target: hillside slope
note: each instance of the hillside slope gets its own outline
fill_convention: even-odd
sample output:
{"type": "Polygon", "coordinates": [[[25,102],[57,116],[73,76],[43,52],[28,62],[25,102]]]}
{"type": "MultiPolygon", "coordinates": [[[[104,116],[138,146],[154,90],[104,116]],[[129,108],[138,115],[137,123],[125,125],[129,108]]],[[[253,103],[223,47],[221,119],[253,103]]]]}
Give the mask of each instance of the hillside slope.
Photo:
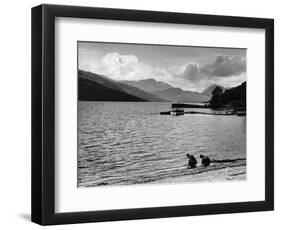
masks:
{"type": "Polygon", "coordinates": [[[152,93],[156,91],[165,90],[171,88],[173,88],[173,86],[169,84],[159,81],[157,81],[153,79],[144,79],[146,80],[134,81],[120,81],[126,84],[131,86],[136,87],[146,92],[152,93]]]}
{"type": "Polygon", "coordinates": [[[79,69],[78,78],[78,96],[79,100],[86,101],[147,101],[145,100],[129,94],[123,91],[121,88],[114,84],[111,84],[111,80],[104,78],[104,79],[99,76],[96,76],[95,80],[91,79],[96,75],[90,75],[92,74],[87,72],[81,71],[79,69]]]}
{"type": "Polygon", "coordinates": [[[208,101],[210,98],[209,96],[205,95],[195,92],[189,91],[185,91],[179,88],[170,88],[165,90],[154,92],[155,95],[160,97],[168,101],[177,102],[190,102],[188,103],[204,102],[208,101]]]}
{"type": "Polygon", "coordinates": [[[95,95],[98,93],[103,93],[102,88],[106,94],[106,98],[112,93],[117,96],[117,101],[122,100],[122,101],[126,100],[125,95],[129,95],[127,100],[132,102],[134,97],[138,101],[155,101],[160,102],[165,100],[154,95],[143,91],[135,87],[126,84],[121,82],[117,82],[105,76],[85,71],[79,70],[78,75],[79,80],[83,78],[83,81],[79,81],[81,85],[79,83],[79,96],[83,94],[83,97],[90,99],[91,98],[98,98],[101,100],[105,100],[102,95],[95,95]],[[118,91],[120,95],[118,97],[117,92],[113,92],[113,90],[118,91]],[[89,87],[91,87],[96,90],[90,90],[89,87]],[[94,83],[96,84],[90,84],[90,82],[94,83]],[[120,93],[120,92],[122,92],[122,97],[120,93]]]}

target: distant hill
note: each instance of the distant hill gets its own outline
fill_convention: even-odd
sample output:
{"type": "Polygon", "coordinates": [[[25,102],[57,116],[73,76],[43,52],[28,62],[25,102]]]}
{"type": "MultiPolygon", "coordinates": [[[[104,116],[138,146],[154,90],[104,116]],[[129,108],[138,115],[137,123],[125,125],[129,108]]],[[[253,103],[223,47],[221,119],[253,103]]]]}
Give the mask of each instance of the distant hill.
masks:
{"type": "Polygon", "coordinates": [[[189,91],[185,91],[179,88],[176,88],[169,84],[159,81],[157,81],[153,79],[144,79],[146,80],[134,81],[121,81],[124,83],[140,89],[155,95],[160,98],[162,98],[167,101],[171,101],[192,102],[204,102],[208,101],[211,97],[211,94],[207,95],[196,92],[189,91]]]}
{"type": "Polygon", "coordinates": [[[167,90],[165,89],[173,88],[173,86],[169,84],[159,81],[157,81],[153,79],[144,79],[146,80],[134,81],[121,81],[124,83],[131,86],[136,87],[146,92],[152,93],[156,91],[167,90]]]}
{"type": "Polygon", "coordinates": [[[79,100],[85,100],[114,101],[165,101],[165,100],[149,93],[143,91],[139,89],[123,83],[115,81],[105,76],[85,71],[80,70],[78,71],[79,83],[79,100]]]}
{"type": "Polygon", "coordinates": [[[168,89],[154,92],[155,95],[160,97],[168,101],[173,101],[173,102],[177,101],[182,102],[190,102],[188,103],[195,102],[205,102],[209,100],[210,98],[209,96],[201,94],[201,93],[190,91],[185,91],[179,88],[170,88],[168,89]]]}
{"type": "Polygon", "coordinates": [[[212,85],[211,85],[202,92],[201,94],[207,95],[207,96],[211,97],[212,95],[213,90],[217,87],[220,87],[223,91],[224,93],[225,89],[225,88],[221,86],[214,84],[212,85]]]}
{"type": "Polygon", "coordinates": [[[166,100],[150,93],[144,91],[140,89],[126,84],[121,82],[118,82],[118,86],[122,88],[122,90],[129,94],[130,94],[143,99],[147,101],[154,102],[162,102],[166,101],[166,100]]]}

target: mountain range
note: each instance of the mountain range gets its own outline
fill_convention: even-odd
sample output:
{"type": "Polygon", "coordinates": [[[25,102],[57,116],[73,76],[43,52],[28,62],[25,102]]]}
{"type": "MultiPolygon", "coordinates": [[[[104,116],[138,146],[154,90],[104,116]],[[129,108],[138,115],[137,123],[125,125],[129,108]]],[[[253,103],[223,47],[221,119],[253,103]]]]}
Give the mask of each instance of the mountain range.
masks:
{"type": "Polygon", "coordinates": [[[165,100],[154,95],[143,91],[135,87],[125,84],[121,82],[117,82],[105,76],[81,70],[78,71],[79,87],[79,100],[90,101],[155,101],[160,102],[165,100]]]}
{"type": "Polygon", "coordinates": [[[165,90],[171,88],[173,88],[173,86],[169,84],[159,81],[157,81],[153,79],[144,79],[146,80],[134,81],[120,81],[126,84],[130,85],[134,87],[136,87],[146,92],[148,92],[152,93],[158,91],[165,90]]]}
{"type": "MultiPolygon", "coordinates": [[[[218,85],[213,85],[209,87],[201,93],[190,91],[185,91],[180,88],[176,88],[169,84],[159,81],[153,79],[149,79],[137,81],[115,81],[107,77],[102,75],[81,70],[78,71],[79,87],[79,100],[90,101],[147,101],[162,102],[166,101],[175,102],[205,102],[209,101],[212,95],[210,92],[218,85]]],[[[223,90],[225,89],[221,87],[223,90]]]]}
{"type": "Polygon", "coordinates": [[[211,98],[208,96],[197,92],[189,91],[185,91],[179,88],[169,88],[169,89],[153,92],[153,94],[164,99],[168,101],[177,102],[190,102],[188,103],[197,102],[206,102],[211,98]]]}

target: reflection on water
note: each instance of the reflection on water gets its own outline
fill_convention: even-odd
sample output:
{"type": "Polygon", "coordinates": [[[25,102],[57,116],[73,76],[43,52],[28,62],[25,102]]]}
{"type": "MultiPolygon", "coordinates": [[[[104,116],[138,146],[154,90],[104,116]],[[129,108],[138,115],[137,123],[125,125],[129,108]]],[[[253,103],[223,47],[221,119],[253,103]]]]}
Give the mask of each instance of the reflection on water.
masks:
{"type": "MultiPolygon", "coordinates": [[[[178,177],[188,174],[186,153],[194,154],[198,160],[200,154],[206,154],[215,159],[233,159],[240,158],[245,159],[223,166],[230,167],[245,165],[246,151],[246,117],[191,114],[180,116],[159,115],[160,111],[167,111],[170,107],[171,103],[147,102],[79,102],[78,107],[78,186],[88,186],[122,184],[131,184],[153,182],[171,177],[178,177]]],[[[222,166],[214,165],[206,170],[216,170],[222,166]]],[[[191,173],[202,173],[199,168],[191,173]]],[[[198,109],[188,109],[193,111],[198,109]]]]}

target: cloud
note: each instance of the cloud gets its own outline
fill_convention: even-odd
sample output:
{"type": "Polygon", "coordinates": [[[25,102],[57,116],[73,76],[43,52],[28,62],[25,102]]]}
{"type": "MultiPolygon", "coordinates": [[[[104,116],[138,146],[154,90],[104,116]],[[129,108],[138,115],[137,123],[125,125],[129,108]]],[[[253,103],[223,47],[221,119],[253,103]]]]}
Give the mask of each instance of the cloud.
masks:
{"type": "Polygon", "coordinates": [[[177,86],[185,90],[190,90],[194,91],[201,92],[205,89],[211,85],[215,84],[223,86],[227,88],[233,87],[239,85],[243,82],[246,81],[246,73],[242,73],[242,74],[236,76],[224,77],[219,77],[203,78],[199,78],[195,81],[183,78],[174,78],[173,85],[177,86]]]}
{"type": "Polygon", "coordinates": [[[197,81],[201,74],[200,71],[201,71],[198,63],[194,63],[190,62],[185,65],[184,70],[182,74],[185,78],[187,78],[192,81],[197,81]]]}
{"type": "Polygon", "coordinates": [[[193,62],[189,62],[185,64],[180,66],[170,66],[167,68],[169,73],[170,73],[175,77],[185,79],[187,79],[194,80],[195,82],[196,78],[200,75],[200,67],[198,63],[193,62]]]}
{"type": "Polygon", "coordinates": [[[197,63],[189,62],[184,65],[180,67],[179,66],[177,71],[174,71],[175,77],[178,77],[186,79],[190,81],[199,81],[203,79],[218,77],[226,77],[237,76],[241,74],[246,72],[246,59],[242,57],[236,56],[233,57],[227,56],[218,55],[213,62],[201,66],[197,63]]]}
{"type": "Polygon", "coordinates": [[[138,58],[136,56],[132,55],[121,55],[115,52],[113,53],[109,53],[105,55],[102,59],[102,63],[103,63],[108,66],[115,66],[113,67],[120,66],[125,66],[131,64],[138,63],[138,58]]]}
{"type": "Polygon", "coordinates": [[[117,52],[110,52],[100,57],[99,59],[89,58],[79,61],[79,68],[89,71],[107,76],[114,80],[134,80],[134,81],[152,78],[156,80],[168,83],[186,90],[202,91],[211,84],[218,84],[227,87],[237,85],[246,80],[246,58],[239,56],[231,56],[217,55],[211,61],[202,63],[189,61],[182,65],[171,65],[167,64],[163,67],[159,67],[144,63],[135,55],[130,54],[126,55],[120,54],[117,52]]]}
{"type": "Polygon", "coordinates": [[[244,72],[246,72],[246,59],[241,57],[236,56],[232,57],[219,55],[214,62],[205,66],[201,69],[201,72],[206,74],[208,76],[224,77],[235,76],[239,75],[244,72]]]}
{"type": "Polygon", "coordinates": [[[145,63],[140,62],[137,56],[133,55],[122,55],[116,52],[111,52],[113,53],[108,53],[102,57],[100,65],[94,71],[101,74],[106,75],[111,78],[115,80],[140,80],[144,79],[153,78],[156,80],[171,81],[172,77],[166,70],[160,68],[154,67],[145,63]]]}
{"type": "Polygon", "coordinates": [[[179,66],[172,66],[168,68],[168,72],[172,74],[174,78],[172,83],[181,87],[187,85],[188,89],[192,90],[201,91],[207,87],[212,84],[218,84],[226,87],[230,87],[234,85],[238,85],[242,82],[246,80],[246,58],[238,56],[229,56],[217,55],[214,60],[208,63],[201,65],[195,62],[188,62],[183,65],[179,66]]]}

